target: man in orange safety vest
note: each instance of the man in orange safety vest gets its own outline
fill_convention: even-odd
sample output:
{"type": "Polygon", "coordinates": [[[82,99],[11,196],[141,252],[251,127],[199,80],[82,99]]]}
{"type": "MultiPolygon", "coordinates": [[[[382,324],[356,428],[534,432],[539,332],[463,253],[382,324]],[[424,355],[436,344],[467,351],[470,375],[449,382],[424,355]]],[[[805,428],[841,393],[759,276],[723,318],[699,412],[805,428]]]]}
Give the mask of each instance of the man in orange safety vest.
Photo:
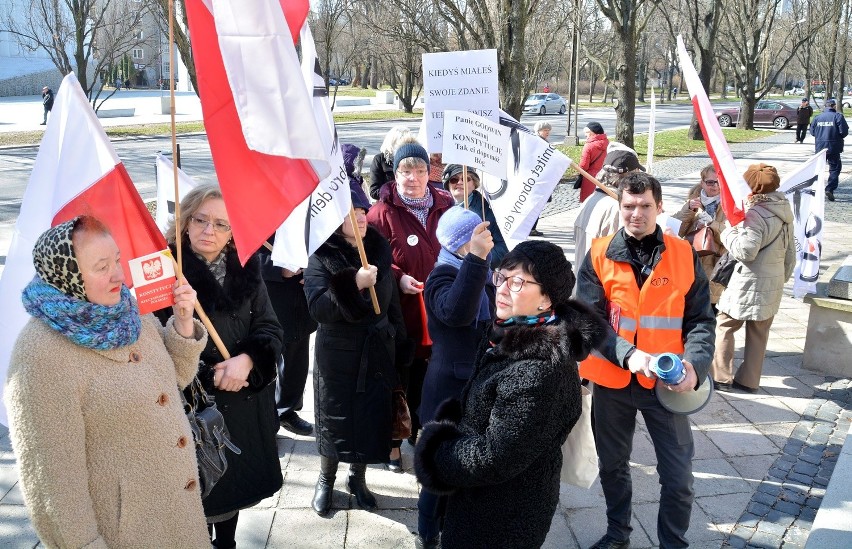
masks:
{"type": "Polygon", "coordinates": [[[692,467],[694,445],[688,416],[671,413],[660,403],[654,389],[658,381],[651,370],[653,356],[666,352],[681,356],[687,375],[678,385],[665,385],[665,390],[680,392],[695,390],[707,376],[713,355],[715,322],[710,303],[708,282],[698,258],[689,243],[663,231],[655,222],[662,211],[662,193],[659,181],[646,173],[636,172],[619,181],[618,194],[622,228],[612,235],[595,239],[579,270],[577,298],[593,306],[611,325],[610,337],[580,365],[580,376],[593,382],[593,415],[601,481],[607,505],[607,532],[593,547],[597,549],[628,549],[630,536],[632,488],[629,463],[635,427],[636,412],[641,411],[655,450],[661,487],[657,526],[660,546],[668,548],[688,547],[686,537],[694,497],[692,467]]]}

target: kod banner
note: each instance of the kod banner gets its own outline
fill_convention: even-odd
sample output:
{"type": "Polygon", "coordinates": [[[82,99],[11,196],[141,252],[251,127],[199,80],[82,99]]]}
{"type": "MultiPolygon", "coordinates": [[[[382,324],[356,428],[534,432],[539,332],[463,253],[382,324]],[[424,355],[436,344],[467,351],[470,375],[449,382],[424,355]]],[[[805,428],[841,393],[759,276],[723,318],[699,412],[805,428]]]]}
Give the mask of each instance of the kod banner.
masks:
{"type": "Polygon", "coordinates": [[[427,142],[426,147],[430,153],[443,152],[444,110],[468,111],[497,123],[499,119],[498,70],[496,49],[452,52],[430,53],[422,55],[425,105],[427,142]]]}
{"type": "Polygon", "coordinates": [[[819,277],[824,221],[825,193],[826,175],[824,171],[827,151],[823,150],[811,157],[794,172],[789,174],[782,180],[779,190],[787,196],[794,214],[794,230],[796,250],[796,263],[793,274],[793,295],[799,300],[806,294],[815,294],[817,281],[819,277]]]}
{"type": "Polygon", "coordinates": [[[474,167],[492,175],[503,177],[507,172],[507,163],[510,129],[480,116],[465,111],[445,110],[444,115],[444,131],[443,162],[447,164],[460,164],[474,167]]]}
{"type": "Polygon", "coordinates": [[[562,153],[538,136],[518,127],[519,123],[510,117],[506,116],[501,119],[501,124],[510,128],[510,141],[509,168],[505,177],[501,178],[487,175],[483,176],[483,191],[489,200],[500,230],[510,249],[518,243],[526,240],[532,227],[571,161],[562,153]]]}

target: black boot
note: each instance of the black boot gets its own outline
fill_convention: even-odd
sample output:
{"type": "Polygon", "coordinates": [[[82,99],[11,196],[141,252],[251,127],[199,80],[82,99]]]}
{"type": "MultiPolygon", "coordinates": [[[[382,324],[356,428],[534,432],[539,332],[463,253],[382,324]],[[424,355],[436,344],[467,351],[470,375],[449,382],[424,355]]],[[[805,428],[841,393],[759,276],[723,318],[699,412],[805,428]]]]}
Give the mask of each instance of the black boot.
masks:
{"type": "Polygon", "coordinates": [[[333,495],[333,490],[338,464],[338,459],[321,456],[321,471],[315,489],[315,493],[312,502],[312,507],[317,514],[321,516],[327,515],[331,508],[333,495]]]}
{"type": "Polygon", "coordinates": [[[377,505],[375,497],[369,490],[366,484],[365,478],[366,468],[366,464],[360,463],[354,463],[350,465],[348,481],[348,486],[351,493],[355,496],[357,505],[361,508],[370,511],[376,509],[377,505]]]}

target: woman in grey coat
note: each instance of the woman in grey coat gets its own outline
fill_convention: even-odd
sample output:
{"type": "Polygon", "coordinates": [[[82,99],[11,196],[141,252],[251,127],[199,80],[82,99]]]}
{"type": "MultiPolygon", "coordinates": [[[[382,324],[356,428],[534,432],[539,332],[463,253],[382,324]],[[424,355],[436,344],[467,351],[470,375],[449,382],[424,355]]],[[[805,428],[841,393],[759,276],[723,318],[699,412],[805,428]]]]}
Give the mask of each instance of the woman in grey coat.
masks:
{"type": "Polygon", "coordinates": [[[774,167],[762,163],[749,166],[744,176],[753,193],[748,197],[745,221],[722,232],[721,238],[727,250],[739,261],[728,285],[721,295],[718,305],[715,354],[711,368],[715,386],[718,390],[730,391],[733,387],[753,394],[758,390],[770,328],[775,315],[779,309],[785,283],[792,273],[795,263],[795,243],[792,229],[793,215],[790,205],[783,193],[777,192],[781,181],[774,167]],[[736,331],[746,324],[746,337],[743,361],[734,376],[733,360],[736,331]]]}

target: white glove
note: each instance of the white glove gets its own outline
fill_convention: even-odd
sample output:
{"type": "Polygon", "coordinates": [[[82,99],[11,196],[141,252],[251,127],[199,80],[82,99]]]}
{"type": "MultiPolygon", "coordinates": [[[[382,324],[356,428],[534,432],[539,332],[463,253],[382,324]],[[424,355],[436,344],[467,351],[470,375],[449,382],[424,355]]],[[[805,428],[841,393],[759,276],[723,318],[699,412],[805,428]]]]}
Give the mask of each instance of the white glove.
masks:
{"type": "Polygon", "coordinates": [[[644,352],[636,348],[627,360],[628,367],[632,373],[640,373],[651,378],[655,377],[654,373],[650,370],[650,368],[653,358],[650,354],[644,352]]]}
{"type": "Polygon", "coordinates": [[[713,217],[708,213],[703,210],[698,213],[697,218],[699,222],[705,224],[703,225],[708,225],[713,221],[713,217]]]}

